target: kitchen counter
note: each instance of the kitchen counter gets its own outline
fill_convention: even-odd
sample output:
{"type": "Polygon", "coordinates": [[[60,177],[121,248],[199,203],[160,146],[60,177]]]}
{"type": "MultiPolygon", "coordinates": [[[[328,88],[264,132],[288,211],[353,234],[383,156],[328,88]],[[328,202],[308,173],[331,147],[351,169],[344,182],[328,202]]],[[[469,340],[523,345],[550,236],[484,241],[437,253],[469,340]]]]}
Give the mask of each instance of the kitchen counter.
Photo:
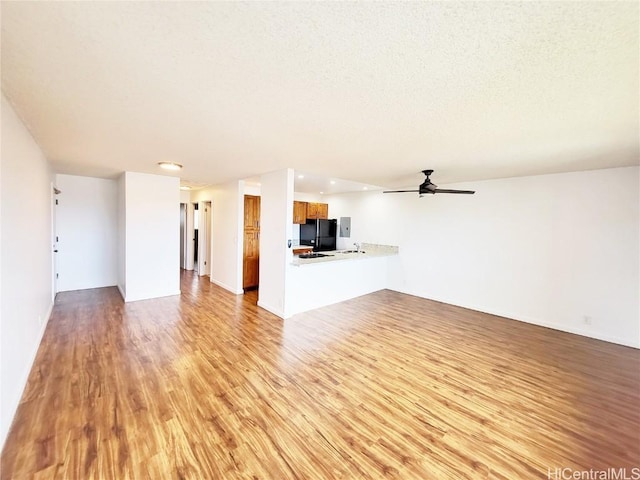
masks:
{"type": "Polygon", "coordinates": [[[398,253],[398,246],[370,244],[363,243],[360,248],[361,252],[355,252],[352,250],[344,250],[317,252],[326,256],[314,258],[302,258],[295,256],[291,264],[295,266],[302,266],[341,261],[354,260],[359,260],[397,255],[398,253]]]}
{"type": "Polygon", "coordinates": [[[389,269],[396,259],[398,254],[398,247],[385,245],[367,244],[362,244],[361,249],[366,253],[354,253],[322,252],[333,256],[306,259],[295,257],[287,270],[287,288],[286,293],[288,301],[287,317],[317,308],[333,304],[387,288],[389,275],[389,269]]]}

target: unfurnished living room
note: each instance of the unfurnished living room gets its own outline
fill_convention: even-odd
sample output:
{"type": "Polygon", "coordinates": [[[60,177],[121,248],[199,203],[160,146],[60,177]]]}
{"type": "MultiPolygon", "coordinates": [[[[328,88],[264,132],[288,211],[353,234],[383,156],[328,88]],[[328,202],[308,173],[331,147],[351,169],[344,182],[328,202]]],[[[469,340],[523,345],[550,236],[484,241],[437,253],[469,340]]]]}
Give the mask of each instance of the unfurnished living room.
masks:
{"type": "Polygon", "coordinates": [[[1,8],[0,321],[0,479],[640,479],[640,5],[637,1],[193,2],[2,2],[1,8]]]}

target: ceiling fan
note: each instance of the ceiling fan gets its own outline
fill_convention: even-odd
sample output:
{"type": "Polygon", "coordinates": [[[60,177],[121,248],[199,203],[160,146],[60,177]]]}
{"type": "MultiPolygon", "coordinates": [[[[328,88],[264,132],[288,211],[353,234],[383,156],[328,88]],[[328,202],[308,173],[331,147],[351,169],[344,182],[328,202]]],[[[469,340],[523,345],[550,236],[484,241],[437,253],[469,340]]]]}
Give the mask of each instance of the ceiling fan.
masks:
{"type": "Polygon", "coordinates": [[[403,190],[385,191],[382,193],[419,193],[420,197],[425,194],[447,193],[458,194],[474,194],[476,191],[466,190],[444,189],[438,189],[436,185],[431,182],[430,177],[434,170],[422,170],[426,178],[423,183],[419,185],[418,190],[403,190]]]}

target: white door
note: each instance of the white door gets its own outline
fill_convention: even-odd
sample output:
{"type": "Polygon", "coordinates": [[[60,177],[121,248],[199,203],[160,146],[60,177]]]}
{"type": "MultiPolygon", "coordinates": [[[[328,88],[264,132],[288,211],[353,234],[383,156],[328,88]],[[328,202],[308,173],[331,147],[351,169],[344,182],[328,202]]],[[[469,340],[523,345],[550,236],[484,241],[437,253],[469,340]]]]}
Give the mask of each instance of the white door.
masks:
{"type": "Polygon", "coordinates": [[[56,191],[58,191],[51,182],[51,221],[52,253],[52,300],[55,300],[56,293],[58,292],[58,240],[56,227],[57,197],[56,191]]]}
{"type": "Polygon", "coordinates": [[[206,202],[201,202],[200,209],[202,213],[201,219],[202,221],[200,231],[202,241],[200,245],[201,247],[201,253],[200,257],[201,261],[200,275],[210,275],[211,269],[211,231],[212,227],[211,216],[211,201],[206,202]]]}

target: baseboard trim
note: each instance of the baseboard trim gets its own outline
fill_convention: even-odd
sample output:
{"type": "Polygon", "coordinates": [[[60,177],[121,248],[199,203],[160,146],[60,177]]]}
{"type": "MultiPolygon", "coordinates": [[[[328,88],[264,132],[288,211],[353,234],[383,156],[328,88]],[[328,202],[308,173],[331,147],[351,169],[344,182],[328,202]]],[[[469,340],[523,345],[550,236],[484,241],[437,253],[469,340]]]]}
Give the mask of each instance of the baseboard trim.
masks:
{"type": "Polygon", "coordinates": [[[442,298],[427,297],[410,291],[397,290],[389,288],[391,290],[427,299],[480,312],[498,316],[517,321],[555,330],[582,336],[598,340],[633,348],[640,349],[640,340],[635,343],[629,339],[620,338],[578,328],[570,327],[552,322],[499,310],[482,306],[465,304],[442,298]]]}
{"type": "Polygon", "coordinates": [[[244,294],[244,290],[239,290],[228,285],[224,283],[210,277],[210,282],[225,289],[226,290],[237,295],[242,294],[244,294]]]}
{"type": "Polygon", "coordinates": [[[32,369],[40,346],[54,307],[54,302],[52,301],[49,305],[45,314],[45,320],[42,324],[40,329],[35,347],[31,353],[30,360],[22,378],[19,396],[17,397],[17,401],[12,405],[11,412],[12,419],[7,430],[0,439],[0,452],[2,451],[5,441],[13,426],[13,421],[26,387],[32,369]]]}
{"type": "Polygon", "coordinates": [[[257,304],[259,307],[283,319],[286,319],[285,313],[281,310],[273,307],[264,303],[265,302],[258,301],[257,304]]]}
{"type": "Polygon", "coordinates": [[[170,293],[166,293],[158,295],[151,296],[133,297],[129,297],[124,299],[125,303],[129,303],[139,301],[149,300],[167,297],[172,296],[176,296],[181,294],[181,293],[180,289],[178,291],[170,293]]]}

